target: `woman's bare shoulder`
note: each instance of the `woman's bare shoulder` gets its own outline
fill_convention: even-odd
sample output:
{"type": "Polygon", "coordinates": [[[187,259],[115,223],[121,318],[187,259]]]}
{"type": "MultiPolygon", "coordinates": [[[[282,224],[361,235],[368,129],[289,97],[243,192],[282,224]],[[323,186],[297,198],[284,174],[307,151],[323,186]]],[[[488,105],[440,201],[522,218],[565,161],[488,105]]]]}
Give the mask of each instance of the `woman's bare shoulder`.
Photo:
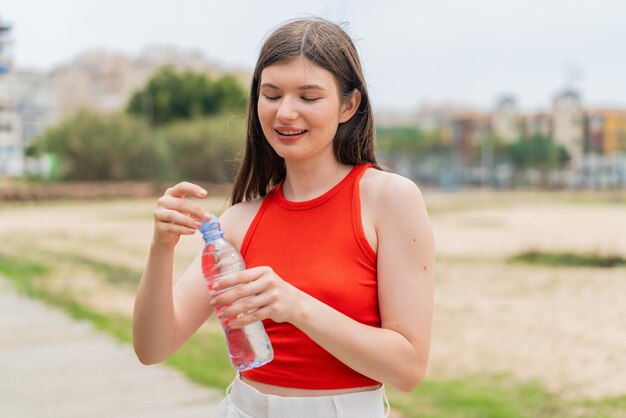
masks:
{"type": "Polygon", "coordinates": [[[255,217],[262,203],[264,198],[262,197],[250,201],[246,201],[238,203],[228,208],[220,217],[220,224],[225,235],[225,237],[239,248],[240,248],[248,229],[255,217]]]}
{"type": "Polygon", "coordinates": [[[371,182],[373,186],[384,187],[403,184],[410,184],[415,185],[415,183],[411,180],[398,174],[392,172],[380,170],[374,168],[370,168],[364,172],[363,179],[366,179],[371,182]]]}
{"type": "Polygon", "coordinates": [[[375,169],[370,169],[365,171],[361,183],[361,193],[363,204],[369,207],[371,211],[375,211],[377,215],[388,215],[388,211],[395,206],[410,202],[421,201],[422,199],[421,192],[416,183],[409,179],[398,174],[375,169]]]}

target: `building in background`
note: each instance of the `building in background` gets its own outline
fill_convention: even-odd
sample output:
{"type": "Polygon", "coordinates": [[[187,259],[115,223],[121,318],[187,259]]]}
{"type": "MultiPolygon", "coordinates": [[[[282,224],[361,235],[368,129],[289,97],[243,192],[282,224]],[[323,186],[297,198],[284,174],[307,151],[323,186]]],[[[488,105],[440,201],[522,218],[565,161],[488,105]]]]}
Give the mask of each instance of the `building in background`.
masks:
{"type": "Polygon", "coordinates": [[[436,132],[440,134],[443,145],[450,146],[455,143],[465,150],[472,145],[476,139],[477,130],[484,131],[486,115],[471,108],[467,107],[446,105],[443,106],[423,105],[415,115],[413,123],[421,132],[436,132]]]}
{"type": "Polygon", "coordinates": [[[417,118],[417,112],[406,112],[391,110],[385,110],[383,111],[377,111],[376,114],[375,123],[376,127],[384,128],[388,127],[405,126],[414,126],[417,118]]]}
{"type": "Polygon", "coordinates": [[[591,153],[609,155],[619,152],[626,152],[626,110],[614,109],[598,109],[596,110],[590,110],[587,115],[587,143],[586,150],[591,153]]]}
{"type": "Polygon", "coordinates": [[[457,154],[463,166],[468,166],[471,161],[472,153],[473,149],[481,145],[484,138],[491,132],[490,121],[490,116],[486,114],[476,111],[466,111],[456,113],[453,119],[451,128],[453,149],[457,154]]]}
{"type": "MultiPolygon", "coordinates": [[[[134,92],[143,87],[154,73],[161,67],[169,66],[177,70],[185,70],[208,73],[213,77],[221,76],[225,71],[216,63],[209,60],[200,53],[192,51],[188,52],[169,47],[152,47],[145,50],[136,58],[123,54],[104,51],[92,51],[82,54],[72,61],[56,68],[53,72],[57,82],[59,117],[64,119],[73,115],[82,108],[98,112],[107,113],[122,110],[134,92]]],[[[239,70],[233,73],[246,85],[251,77],[247,72],[239,70]]]]}
{"type": "Polygon", "coordinates": [[[563,145],[567,150],[574,161],[580,160],[584,154],[585,150],[584,142],[585,136],[585,120],[583,108],[579,94],[575,90],[567,89],[555,95],[553,102],[552,111],[552,127],[551,138],[557,144],[563,145]]]}
{"type": "Polygon", "coordinates": [[[3,21],[0,15],[0,74],[7,73],[12,63],[12,55],[11,48],[12,44],[11,35],[11,25],[3,21]]]}
{"type": "Polygon", "coordinates": [[[528,138],[536,136],[542,136],[550,139],[552,132],[552,114],[545,112],[539,112],[522,116],[522,135],[528,138]]]}
{"type": "Polygon", "coordinates": [[[54,71],[54,76],[56,80],[58,111],[60,119],[65,119],[72,116],[81,109],[86,109],[106,113],[117,110],[123,107],[127,96],[144,81],[147,75],[138,75],[133,66],[131,60],[122,55],[98,51],[85,53],[81,55],[71,62],[58,67],[54,71]]]}
{"type": "Polygon", "coordinates": [[[521,119],[516,99],[513,96],[507,95],[499,99],[491,116],[491,123],[492,133],[503,140],[507,143],[512,143],[519,139],[521,135],[520,123],[521,119]]]}
{"type": "Polygon", "coordinates": [[[417,173],[416,178],[431,180],[439,178],[439,184],[474,184],[504,186],[512,185],[516,174],[513,163],[497,155],[499,146],[489,138],[497,137],[511,144],[521,139],[542,136],[565,148],[571,159],[563,169],[554,168],[542,179],[537,169],[529,169],[526,184],[556,187],[626,187],[626,109],[585,109],[576,89],[568,88],[555,95],[551,111],[526,114],[519,112],[515,98],[504,95],[491,113],[452,106],[425,105],[415,113],[400,115],[387,115],[384,126],[414,126],[422,132],[435,133],[439,140],[452,151],[452,161],[443,160],[433,155],[434,162],[419,160],[419,168],[406,169],[412,163],[403,161],[406,173],[417,173]]]}
{"type": "Polygon", "coordinates": [[[0,18],[0,176],[20,176],[24,174],[27,166],[25,155],[25,151],[34,137],[57,120],[56,111],[57,106],[54,79],[50,73],[20,69],[14,66],[11,48],[12,43],[11,34],[11,26],[5,23],[0,18]]]}
{"type": "Polygon", "coordinates": [[[0,15],[0,176],[5,175],[19,175],[22,165],[21,150],[18,132],[21,130],[19,119],[15,111],[16,99],[13,86],[10,80],[13,61],[11,47],[11,25],[3,21],[0,15]]]}
{"type": "Polygon", "coordinates": [[[54,79],[50,73],[13,68],[0,78],[0,175],[20,176],[25,173],[26,166],[25,151],[36,136],[58,120],[56,113],[57,106],[54,79]]]}

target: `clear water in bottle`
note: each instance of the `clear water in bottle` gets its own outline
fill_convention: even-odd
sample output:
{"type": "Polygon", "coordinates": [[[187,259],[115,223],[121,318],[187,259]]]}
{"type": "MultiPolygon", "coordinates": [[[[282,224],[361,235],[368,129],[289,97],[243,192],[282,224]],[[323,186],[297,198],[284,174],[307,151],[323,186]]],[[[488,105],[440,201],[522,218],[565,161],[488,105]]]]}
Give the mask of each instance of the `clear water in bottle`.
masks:
{"type": "MultiPolygon", "coordinates": [[[[229,355],[234,368],[241,371],[247,370],[264,365],[273,359],[273,351],[271,343],[261,321],[257,321],[238,329],[233,329],[228,326],[229,319],[221,320],[220,321],[225,334],[229,355]]],[[[217,219],[214,215],[211,220],[203,223],[200,230],[203,235],[205,245],[202,255],[202,268],[204,277],[210,290],[212,284],[224,275],[237,272],[245,269],[244,261],[236,248],[224,238],[217,219]]],[[[215,309],[217,313],[225,307],[215,309]]]]}

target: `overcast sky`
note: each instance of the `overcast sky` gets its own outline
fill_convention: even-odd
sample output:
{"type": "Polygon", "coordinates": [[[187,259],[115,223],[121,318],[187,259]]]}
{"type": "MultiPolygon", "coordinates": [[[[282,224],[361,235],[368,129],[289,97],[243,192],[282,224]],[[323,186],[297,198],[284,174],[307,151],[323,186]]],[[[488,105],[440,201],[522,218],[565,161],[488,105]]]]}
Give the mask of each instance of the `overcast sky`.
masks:
{"type": "Polygon", "coordinates": [[[355,40],[360,53],[375,109],[411,109],[425,103],[438,104],[446,103],[470,105],[489,110],[502,93],[514,94],[523,110],[548,109],[553,94],[570,82],[579,87],[586,106],[626,106],[626,0],[404,0],[400,1],[352,0],[280,0],[276,1],[210,0],[1,0],[0,17],[13,25],[14,53],[17,67],[49,69],[89,49],[100,48],[133,54],[150,45],[168,45],[200,50],[208,57],[229,66],[253,67],[264,36],[281,21],[310,14],[349,24],[348,31],[355,40]]]}

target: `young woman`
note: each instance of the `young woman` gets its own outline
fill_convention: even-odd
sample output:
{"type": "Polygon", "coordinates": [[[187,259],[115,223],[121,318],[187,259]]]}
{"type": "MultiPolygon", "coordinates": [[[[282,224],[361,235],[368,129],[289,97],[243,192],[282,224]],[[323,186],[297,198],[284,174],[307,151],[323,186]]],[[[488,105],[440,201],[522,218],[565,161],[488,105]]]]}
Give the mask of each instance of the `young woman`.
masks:
{"type": "Polygon", "coordinates": [[[136,298],[133,327],[135,351],[143,364],[153,364],[169,358],[207,319],[215,307],[223,307],[222,316],[235,318],[230,325],[237,327],[262,319],[274,347],[275,359],[266,365],[237,375],[218,411],[218,417],[384,417],[384,383],[409,392],[422,381],[427,367],[433,306],[434,244],[432,229],[419,188],[410,180],[381,170],[375,158],[372,111],[356,48],[348,35],[338,25],[319,18],[290,21],[272,33],[262,47],[252,81],[248,111],[248,130],[244,158],[233,189],[230,208],[219,218],[226,237],[240,249],[248,269],[222,278],[218,284],[219,296],[212,297],[207,290],[198,256],[172,287],[173,251],[181,235],[192,235],[209,215],[185,196],[206,197],[207,191],[186,181],[167,190],[157,203],[153,239],[147,264],[136,298]]]}

